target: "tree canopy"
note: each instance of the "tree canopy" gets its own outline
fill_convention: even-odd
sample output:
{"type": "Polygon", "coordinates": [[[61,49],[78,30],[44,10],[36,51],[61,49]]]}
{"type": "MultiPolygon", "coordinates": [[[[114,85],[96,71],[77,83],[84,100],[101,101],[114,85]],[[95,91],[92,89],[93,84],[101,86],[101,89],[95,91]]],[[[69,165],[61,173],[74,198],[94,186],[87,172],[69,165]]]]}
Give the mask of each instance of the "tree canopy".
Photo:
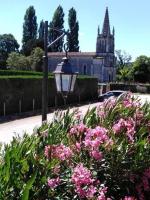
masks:
{"type": "Polygon", "coordinates": [[[30,6],[26,11],[24,18],[23,29],[23,35],[22,42],[23,46],[22,47],[23,53],[27,54],[26,53],[25,51],[27,44],[28,46],[28,42],[31,40],[34,41],[32,40],[36,40],[37,36],[37,18],[35,14],[35,10],[33,6],[30,6]]]}
{"type": "Polygon", "coordinates": [[[17,52],[19,48],[19,45],[17,41],[12,34],[2,34],[4,35],[0,35],[0,66],[1,68],[5,68],[6,64],[6,61],[8,57],[8,54],[12,52],[17,52]]]}
{"type": "Polygon", "coordinates": [[[76,10],[73,8],[72,7],[69,11],[68,18],[68,22],[70,35],[69,33],[67,37],[69,51],[72,52],[78,52],[79,50],[79,42],[78,38],[79,24],[76,18],[76,10]]]}
{"type": "Polygon", "coordinates": [[[144,56],[146,55],[142,55],[138,57],[137,58],[134,63],[133,66],[133,70],[134,80],[140,82],[150,82],[150,57],[144,56]]]}
{"type": "MultiPolygon", "coordinates": [[[[50,44],[52,42],[62,34],[61,30],[65,29],[64,28],[64,15],[63,8],[59,5],[55,11],[53,17],[53,18],[49,25],[51,28],[49,30],[49,40],[50,44]],[[57,29],[61,31],[54,30],[57,29]],[[53,29],[54,28],[56,29],[53,29]]],[[[48,51],[59,52],[63,51],[63,45],[64,39],[62,38],[60,39],[51,46],[48,51]]]]}
{"type": "Polygon", "coordinates": [[[23,70],[31,70],[30,64],[30,60],[29,57],[27,57],[21,54],[16,52],[11,52],[13,53],[10,53],[7,60],[7,64],[8,68],[12,69],[23,70]]]}
{"type": "Polygon", "coordinates": [[[132,58],[130,54],[129,54],[125,51],[120,50],[116,50],[115,53],[116,53],[117,61],[117,68],[122,68],[126,66],[129,66],[132,58]]]}

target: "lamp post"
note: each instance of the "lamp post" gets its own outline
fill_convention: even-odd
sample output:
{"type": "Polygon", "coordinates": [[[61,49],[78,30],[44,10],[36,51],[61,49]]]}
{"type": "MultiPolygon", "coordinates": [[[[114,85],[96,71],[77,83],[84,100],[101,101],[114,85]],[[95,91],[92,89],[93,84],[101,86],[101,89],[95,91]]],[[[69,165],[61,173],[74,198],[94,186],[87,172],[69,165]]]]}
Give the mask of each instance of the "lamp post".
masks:
{"type": "MultiPolygon", "coordinates": [[[[73,92],[76,79],[78,73],[74,71],[74,70],[71,65],[67,56],[67,49],[65,49],[66,53],[66,57],[64,57],[62,62],[61,63],[57,65],[56,69],[54,72],[55,77],[56,85],[57,92],[61,93],[63,95],[65,103],[68,95],[68,93],[73,92]]],[[[43,71],[43,75],[42,94],[42,123],[46,122],[47,120],[48,98],[48,62],[47,49],[60,39],[64,37],[64,36],[68,34],[68,32],[56,29],[57,28],[51,28],[62,33],[61,35],[48,45],[48,21],[45,21],[44,26],[44,54],[43,58],[44,60],[43,71]]]]}

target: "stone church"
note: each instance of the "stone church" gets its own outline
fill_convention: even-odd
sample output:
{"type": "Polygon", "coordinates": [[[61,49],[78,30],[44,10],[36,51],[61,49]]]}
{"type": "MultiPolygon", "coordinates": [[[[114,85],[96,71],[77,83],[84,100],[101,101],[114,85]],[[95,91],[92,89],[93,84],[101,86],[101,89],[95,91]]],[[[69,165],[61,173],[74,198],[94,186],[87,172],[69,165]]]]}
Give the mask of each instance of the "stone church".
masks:
{"type": "MultiPolygon", "coordinates": [[[[106,10],[103,25],[102,31],[101,33],[98,26],[97,38],[96,47],[96,52],[70,52],[69,51],[68,56],[73,67],[75,67],[79,74],[92,76],[97,77],[99,82],[110,82],[115,80],[116,72],[115,64],[116,60],[114,53],[115,41],[115,32],[113,27],[112,33],[110,29],[109,17],[108,8],[106,8],[106,10]]],[[[50,72],[54,71],[58,63],[60,63],[65,54],[64,52],[51,52],[53,53],[48,53],[48,68],[50,72]]]]}

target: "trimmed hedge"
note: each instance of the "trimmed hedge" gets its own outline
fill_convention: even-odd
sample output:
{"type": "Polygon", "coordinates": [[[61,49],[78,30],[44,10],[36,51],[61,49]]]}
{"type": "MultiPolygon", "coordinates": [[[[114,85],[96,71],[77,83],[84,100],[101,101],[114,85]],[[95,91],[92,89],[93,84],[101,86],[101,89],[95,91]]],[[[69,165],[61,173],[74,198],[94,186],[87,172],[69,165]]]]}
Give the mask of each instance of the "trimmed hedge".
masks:
{"type": "MultiPolygon", "coordinates": [[[[21,112],[25,112],[34,110],[33,109],[33,103],[34,105],[34,109],[37,110],[41,109],[42,99],[42,77],[36,76],[31,76],[27,75],[23,76],[20,75],[16,76],[10,75],[12,76],[6,76],[0,77],[0,86],[1,84],[0,91],[0,116],[4,116],[4,104],[5,102],[6,114],[7,115],[12,114],[20,112],[19,102],[21,102],[21,112]]],[[[77,81],[75,86],[75,90],[73,94],[69,95],[67,102],[68,104],[77,102],[78,103],[84,101],[97,99],[97,79],[92,77],[77,77],[77,81]]],[[[55,106],[59,106],[64,104],[63,99],[61,95],[57,94],[56,89],[54,77],[49,77],[48,82],[48,86],[49,90],[48,95],[48,106],[50,107],[55,106]]]]}

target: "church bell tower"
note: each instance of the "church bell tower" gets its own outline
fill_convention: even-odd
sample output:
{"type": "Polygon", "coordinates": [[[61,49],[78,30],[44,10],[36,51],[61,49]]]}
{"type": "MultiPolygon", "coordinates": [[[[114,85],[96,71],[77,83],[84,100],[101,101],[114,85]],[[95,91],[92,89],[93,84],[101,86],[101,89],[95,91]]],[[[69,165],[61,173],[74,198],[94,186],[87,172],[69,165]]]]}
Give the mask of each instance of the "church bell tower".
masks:
{"type": "Polygon", "coordinates": [[[105,16],[103,24],[102,32],[100,34],[100,30],[98,26],[98,30],[97,39],[96,48],[96,52],[97,54],[106,53],[114,53],[114,33],[115,35],[114,27],[111,34],[110,28],[109,17],[108,8],[106,8],[105,16]]]}

